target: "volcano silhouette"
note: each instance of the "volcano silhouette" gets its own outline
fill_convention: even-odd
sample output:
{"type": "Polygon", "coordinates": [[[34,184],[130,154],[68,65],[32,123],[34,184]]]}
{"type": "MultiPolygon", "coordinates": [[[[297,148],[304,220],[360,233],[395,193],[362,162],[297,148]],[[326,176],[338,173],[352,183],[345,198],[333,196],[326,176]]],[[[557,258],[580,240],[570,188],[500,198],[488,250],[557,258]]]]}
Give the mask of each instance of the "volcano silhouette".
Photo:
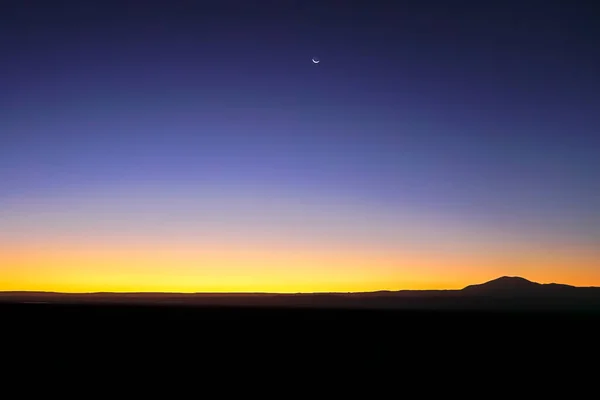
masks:
{"type": "Polygon", "coordinates": [[[462,289],[461,292],[466,294],[487,295],[514,295],[522,296],[537,295],[564,294],[573,292],[577,288],[573,286],[552,283],[550,284],[542,284],[530,281],[521,277],[504,276],[481,284],[470,285],[462,289]]]}

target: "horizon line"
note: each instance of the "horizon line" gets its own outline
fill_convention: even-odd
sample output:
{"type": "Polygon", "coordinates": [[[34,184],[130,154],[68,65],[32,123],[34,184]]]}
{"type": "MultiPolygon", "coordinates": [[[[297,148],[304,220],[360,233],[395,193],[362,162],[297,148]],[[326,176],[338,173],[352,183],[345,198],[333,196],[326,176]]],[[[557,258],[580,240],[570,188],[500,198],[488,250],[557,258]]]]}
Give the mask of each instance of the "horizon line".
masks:
{"type": "Polygon", "coordinates": [[[302,292],[182,292],[160,291],[102,291],[80,292],[32,290],[0,290],[0,294],[13,293],[34,293],[53,294],[76,295],[113,294],[120,294],[124,295],[129,294],[157,294],[190,295],[292,295],[347,294],[361,294],[384,293],[411,292],[440,292],[461,291],[467,287],[481,285],[501,279],[521,279],[535,284],[546,285],[559,285],[570,286],[576,288],[600,288],[600,286],[578,286],[556,283],[557,282],[545,283],[540,283],[518,276],[501,276],[481,283],[468,285],[458,289],[403,289],[391,290],[387,289],[368,291],[350,291],[346,292],[342,291],[302,292]]]}

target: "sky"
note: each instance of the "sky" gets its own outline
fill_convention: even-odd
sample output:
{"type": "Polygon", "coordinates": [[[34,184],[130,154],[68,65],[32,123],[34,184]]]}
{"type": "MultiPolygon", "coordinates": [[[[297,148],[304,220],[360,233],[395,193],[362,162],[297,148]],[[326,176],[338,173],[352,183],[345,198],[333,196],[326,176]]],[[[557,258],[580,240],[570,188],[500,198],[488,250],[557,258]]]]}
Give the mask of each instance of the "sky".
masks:
{"type": "Polygon", "coordinates": [[[600,286],[600,24],[600,8],[583,1],[296,1],[67,1],[9,0],[0,7],[0,290],[231,292],[335,292],[410,289],[454,289],[508,275],[581,286],[600,286]]]}

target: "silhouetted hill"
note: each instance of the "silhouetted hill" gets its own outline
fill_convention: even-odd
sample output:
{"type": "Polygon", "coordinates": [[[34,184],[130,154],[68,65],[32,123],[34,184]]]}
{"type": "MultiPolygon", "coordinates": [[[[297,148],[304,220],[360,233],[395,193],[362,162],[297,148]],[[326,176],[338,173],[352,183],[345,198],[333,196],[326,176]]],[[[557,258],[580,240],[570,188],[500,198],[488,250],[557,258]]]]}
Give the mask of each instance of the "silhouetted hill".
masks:
{"type": "Polygon", "coordinates": [[[489,296],[502,296],[519,297],[524,296],[528,297],[535,296],[554,297],[558,296],[561,297],[573,295],[577,296],[594,292],[600,295],[600,288],[586,288],[554,283],[544,284],[533,282],[521,277],[514,277],[504,276],[494,280],[480,284],[470,285],[462,289],[461,292],[468,295],[489,296]]]}
{"type": "Polygon", "coordinates": [[[533,282],[521,277],[516,277],[505,276],[486,282],[482,284],[468,286],[462,290],[482,289],[483,290],[527,290],[539,287],[541,284],[533,282]]]}
{"type": "Polygon", "coordinates": [[[514,277],[504,276],[481,284],[470,285],[462,289],[462,293],[475,294],[518,294],[539,292],[542,287],[542,284],[530,281],[521,277],[514,277]]]}

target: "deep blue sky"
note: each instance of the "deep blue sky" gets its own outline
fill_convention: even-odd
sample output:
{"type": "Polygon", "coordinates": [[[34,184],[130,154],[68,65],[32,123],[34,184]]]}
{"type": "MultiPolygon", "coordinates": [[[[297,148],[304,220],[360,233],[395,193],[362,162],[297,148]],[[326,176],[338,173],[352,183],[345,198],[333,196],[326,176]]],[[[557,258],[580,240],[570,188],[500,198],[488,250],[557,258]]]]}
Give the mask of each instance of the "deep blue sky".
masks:
{"type": "Polygon", "coordinates": [[[531,229],[594,245],[600,242],[600,11],[592,2],[576,1],[194,1],[14,1],[1,2],[0,20],[0,203],[123,185],[149,184],[167,191],[170,186],[248,188],[264,193],[285,192],[346,199],[393,213],[396,207],[407,207],[506,230],[506,235],[531,229]],[[322,59],[318,66],[310,62],[313,55],[322,59]]]}

